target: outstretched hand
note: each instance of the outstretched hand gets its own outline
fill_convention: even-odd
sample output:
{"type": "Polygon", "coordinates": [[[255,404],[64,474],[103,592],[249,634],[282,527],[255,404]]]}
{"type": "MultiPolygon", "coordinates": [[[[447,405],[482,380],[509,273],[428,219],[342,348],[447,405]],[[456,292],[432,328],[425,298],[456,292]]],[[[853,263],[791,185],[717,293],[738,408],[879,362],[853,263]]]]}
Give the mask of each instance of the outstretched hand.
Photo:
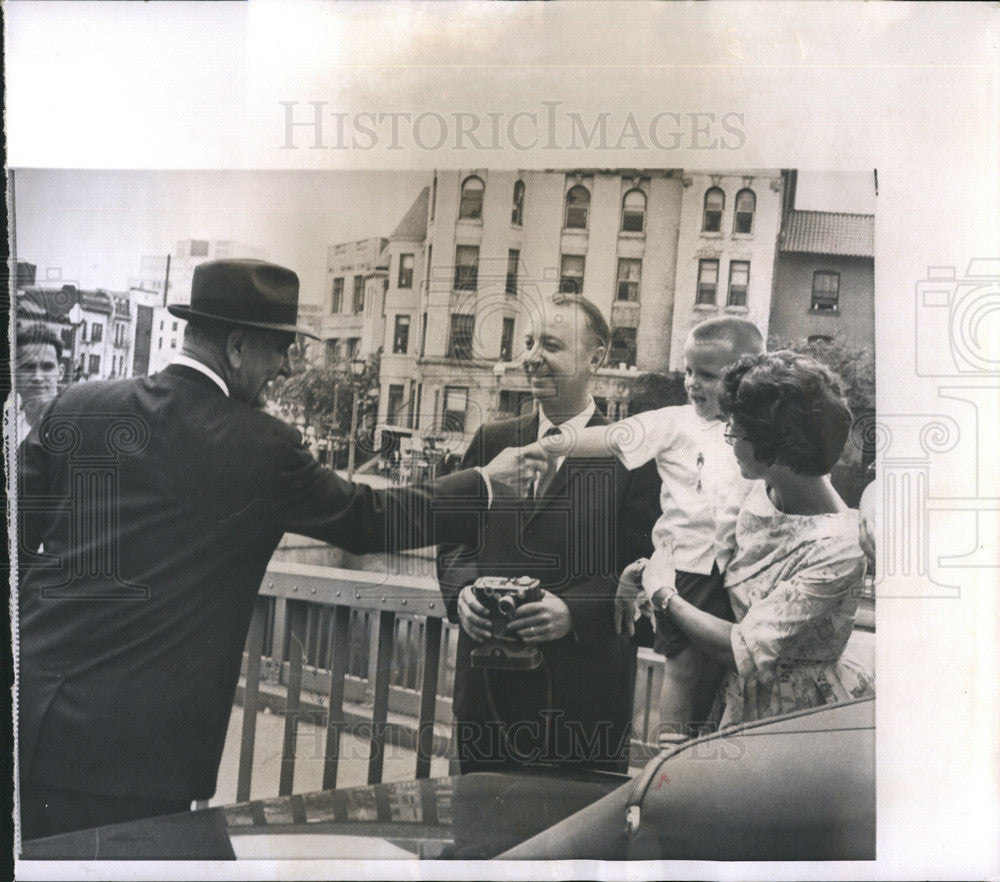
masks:
{"type": "Polygon", "coordinates": [[[488,476],[495,491],[519,497],[528,495],[528,491],[538,477],[548,467],[548,458],[539,445],[535,443],[524,447],[510,447],[503,450],[482,469],[488,476]]]}

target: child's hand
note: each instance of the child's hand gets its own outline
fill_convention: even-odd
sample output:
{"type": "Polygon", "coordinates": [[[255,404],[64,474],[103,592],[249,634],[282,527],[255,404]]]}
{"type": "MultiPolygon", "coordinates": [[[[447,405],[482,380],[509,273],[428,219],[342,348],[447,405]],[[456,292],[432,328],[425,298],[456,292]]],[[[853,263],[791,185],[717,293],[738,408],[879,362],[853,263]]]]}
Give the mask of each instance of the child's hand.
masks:
{"type": "Polygon", "coordinates": [[[614,603],[614,620],[616,633],[620,635],[624,628],[630,637],[634,634],[634,622],[642,615],[644,605],[648,606],[648,601],[642,587],[643,573],[648,563],[648,559],[642,558],[627,566],[621,575],[614,603]]]}

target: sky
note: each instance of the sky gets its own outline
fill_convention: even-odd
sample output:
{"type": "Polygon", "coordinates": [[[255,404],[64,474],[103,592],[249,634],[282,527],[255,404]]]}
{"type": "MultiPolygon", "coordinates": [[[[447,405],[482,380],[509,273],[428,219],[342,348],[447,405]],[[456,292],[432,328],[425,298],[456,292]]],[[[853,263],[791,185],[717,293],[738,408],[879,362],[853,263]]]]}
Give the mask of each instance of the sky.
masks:
{"type": "MultiPolygon", "coordinates": [[[[337,243],[390,234],[431,176],[431,171],[99,171],[20,169],[14,175],[14,209],[17,259],[36,264],[38,281],[60,278],[86,288],[127,291],[129,279],[139,276],[141,257],[172,253],[180,239],[228,239],[263,249],[268,259],[294,269],[300,276],[302,302],[320,304],[324,290],[327,246],[337,243]]],[[[870,213],[875,210],[871,173],[802,173],[798,174],[797,208],[870,213]]]]}

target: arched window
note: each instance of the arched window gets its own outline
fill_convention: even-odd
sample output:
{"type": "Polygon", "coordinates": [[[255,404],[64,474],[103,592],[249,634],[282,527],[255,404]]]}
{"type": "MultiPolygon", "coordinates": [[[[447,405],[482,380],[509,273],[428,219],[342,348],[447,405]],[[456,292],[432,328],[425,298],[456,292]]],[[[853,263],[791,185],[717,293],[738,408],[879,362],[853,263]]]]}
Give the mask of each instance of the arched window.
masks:
{"type": "Polygon", "coordinates": [[[519,180],[514,184],[513,193],[511,223],[520,227],[523,222],[523,206],[525,187],[523,181],[519,180]]]}
{"type": "Polygon", "coordinates": [[[464,180],[462,185],[459,218],[481,219],[484,187],[484,182],[478,176],[470,176],[464,180]]]}
{"type": "Polygon", "coordinates": [[[720,188],[712,187],[706,193],[704,199],[703,226],[703,232],[720,232],[722,216],[725,202],[724,192],[720,188]]]}
{"type": "Polygon", "coordinates": [[[646,197],[641,189],[631,189],[623,196],[622,221],[621,231],[634,232],[642,232],[644,228],[644,223],[646,204],[646,197]]]}
{"type": "Polygon", "coordinates": [[[571,188],[566,196],[565,229],[587,229],[590,199],[590,193],[585,187],[578,185],[571,188]]]}
{"type": "Polygon", "coordinates": [[[755,193],[749,189],[743,189],[736,195],[733,233],[741,234],[749,234],[753,232],[753,226],[755,207],[755,193]]]}

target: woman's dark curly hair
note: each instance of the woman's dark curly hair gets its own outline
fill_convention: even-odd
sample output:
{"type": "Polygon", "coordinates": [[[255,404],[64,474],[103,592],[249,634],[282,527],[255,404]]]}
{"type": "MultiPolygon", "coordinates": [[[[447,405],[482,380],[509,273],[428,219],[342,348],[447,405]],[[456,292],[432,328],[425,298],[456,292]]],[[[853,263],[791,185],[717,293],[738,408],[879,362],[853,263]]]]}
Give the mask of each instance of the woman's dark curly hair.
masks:
{"type": "Polygon", "coordinates": [[[783,465],[800,474],[827,475],[840,456],[848,437],[852,417],[843,394],[841,381],[828,367],[809,357],[788,350],[757,355],[745,355],[725,372],[721,406],[753,448],[756,459],[766,465],[783,465]]]}

